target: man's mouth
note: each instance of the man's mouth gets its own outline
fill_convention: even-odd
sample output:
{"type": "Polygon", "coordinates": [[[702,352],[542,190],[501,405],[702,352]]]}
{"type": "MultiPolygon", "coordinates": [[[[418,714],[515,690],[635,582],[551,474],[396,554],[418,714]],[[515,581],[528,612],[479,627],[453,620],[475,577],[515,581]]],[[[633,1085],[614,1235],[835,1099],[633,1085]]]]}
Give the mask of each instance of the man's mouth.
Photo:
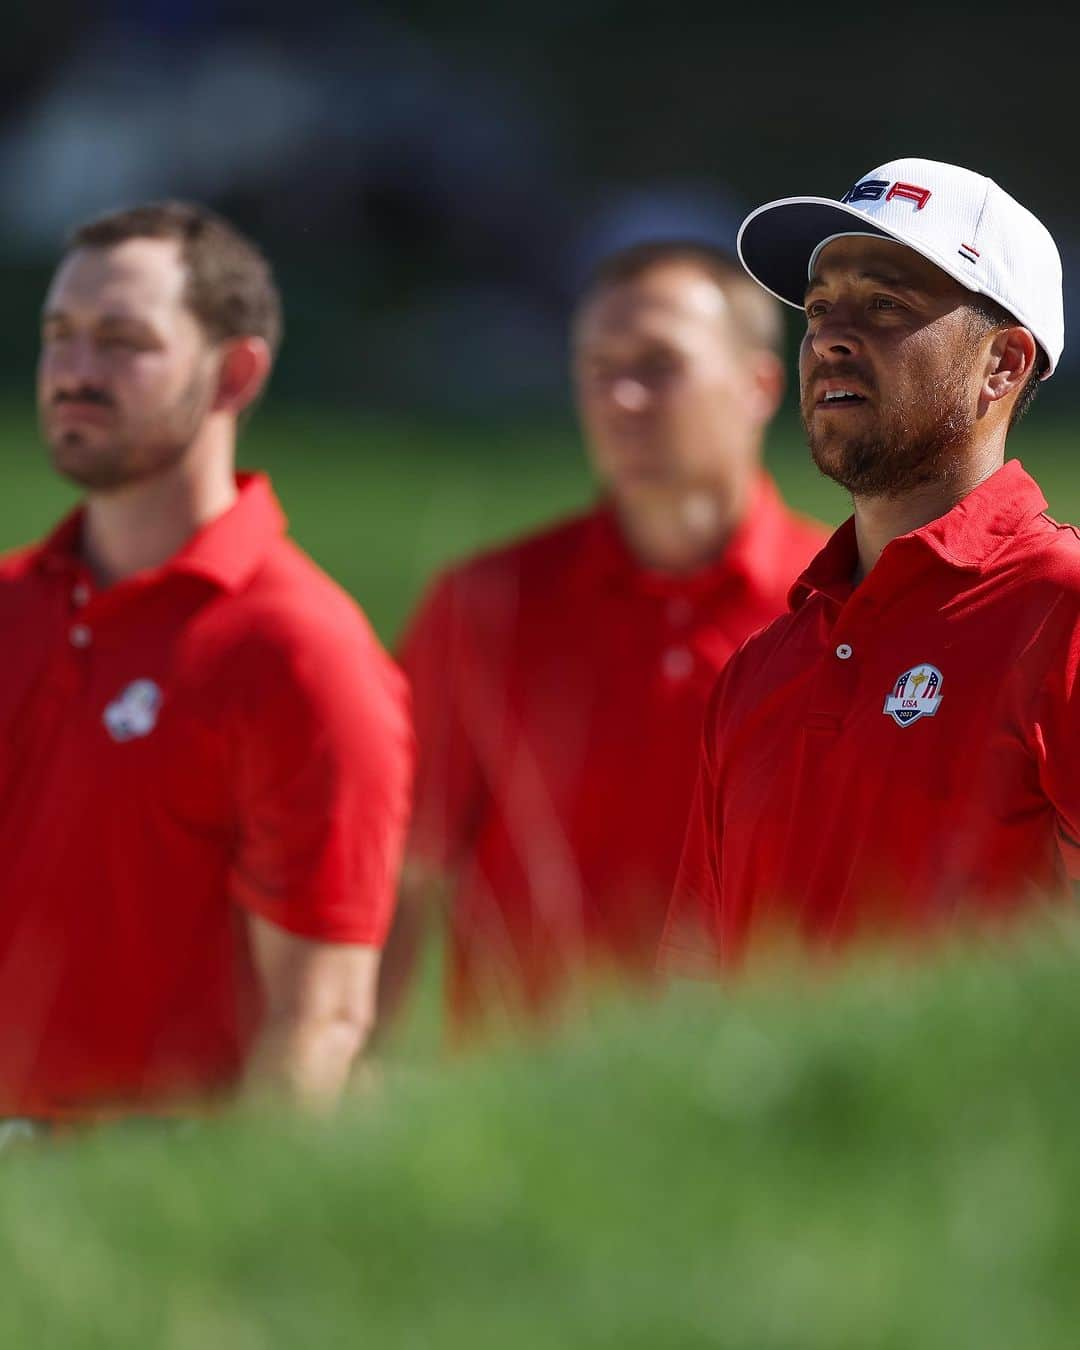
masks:
{"type": "Polygon", "coordinates": [[[61,419],[78,418],[89,418],[93,420],[103,419],[109,415],[110,410],[108,406],[95,400],[85,400],[65,399],[54,402],[52,411],[53,415],[61,419]]]}
{"type": "Polygon", "coordinates": [[[864,405],[869,400],[856,389],[837,386],[824,391],[818,398],[815,407],[831,411],[860,406],[864,405]]]}

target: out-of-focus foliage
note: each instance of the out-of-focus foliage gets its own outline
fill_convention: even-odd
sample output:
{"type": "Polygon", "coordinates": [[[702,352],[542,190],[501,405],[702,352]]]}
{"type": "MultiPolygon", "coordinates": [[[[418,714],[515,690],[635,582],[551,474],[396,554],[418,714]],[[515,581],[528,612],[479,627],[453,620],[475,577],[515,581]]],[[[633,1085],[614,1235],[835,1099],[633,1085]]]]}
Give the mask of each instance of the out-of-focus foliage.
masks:
{"type": "Polygon", "coordinates": [[[679,988],[661,1003],[603,1006],[565,1036],[420,1073],[389,1070],[380,1098],[356,1101],[330,1124],[298,1123],[265,1110],[188,1131],[134,1124],[87,1140],[1,1156],[0,1246],[5,1268],[0,1334],[11,1346],[270,1350],[301,1345],[546,1350],[553,1345],[648,1350],[715,1345],[741,1350],[1073,1349],[1080,1312],[1080,1155],[1075,1147],[1080,1091],[1071,1069],[1080,1012],[1080,935],[1070,917],[1017,950],[970,950],[930,963],[871,961],[844,975],[779,970],[730,994],[713,987],[679,988]]]}

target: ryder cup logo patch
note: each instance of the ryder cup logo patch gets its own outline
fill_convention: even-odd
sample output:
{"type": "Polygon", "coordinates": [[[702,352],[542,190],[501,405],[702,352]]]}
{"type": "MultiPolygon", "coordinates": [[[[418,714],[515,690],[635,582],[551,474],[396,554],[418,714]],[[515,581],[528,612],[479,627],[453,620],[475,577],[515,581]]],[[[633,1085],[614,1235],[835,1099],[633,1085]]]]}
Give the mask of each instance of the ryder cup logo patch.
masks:
{"type": "Polygon", "coordinates": [[[898,726],[905,727],[922,718],[934,716],[941,704],[943,675],[936,667],[928,664],[921,664],[906,671],[898,677],[891,693],[886,697],[883,711],[885,715],[891,716],[898,726]]]}
{"type": "Polygon", "coordinates": [[[103,715],[103,723],[114,741],[122,742],[148,735],[155,728],[162,699],[162,693],[158,685],[152,680],[143,678],[131,682],[106,708],[103,715]]]}

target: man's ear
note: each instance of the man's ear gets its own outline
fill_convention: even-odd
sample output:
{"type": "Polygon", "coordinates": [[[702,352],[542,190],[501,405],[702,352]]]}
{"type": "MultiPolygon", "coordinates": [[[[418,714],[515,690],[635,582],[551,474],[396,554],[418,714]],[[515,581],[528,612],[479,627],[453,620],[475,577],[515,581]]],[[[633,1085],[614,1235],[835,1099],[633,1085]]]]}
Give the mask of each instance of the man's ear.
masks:
{"type": "Polygon", "coordinates": [[[214,410],[240,414],[253,403],[261,392],[269,376],[272,360],[269,347],[264,339],[252,336],[232,339],[223,344],[217,391],[213,405],[214,410]]]}
{"type": "Polygon", "coordinates": [[[755,350],[749,354],[748,362],[752,384],[755,419],[760,426],[764,426],[771,421],[778,409],[782,400],[786,383],[784,365],[775,354],[767,350],[755,350]]]}
{"type": "Polygon", "coordinates": [[[1038,352],[1037,345],[1030,331],[1021,325],[1006,327],[995,334],[989,350],[982,391],[983,397],[988,404],[998,402],[1020,392],[1026,385],[1034,370],[1038,352]]]}

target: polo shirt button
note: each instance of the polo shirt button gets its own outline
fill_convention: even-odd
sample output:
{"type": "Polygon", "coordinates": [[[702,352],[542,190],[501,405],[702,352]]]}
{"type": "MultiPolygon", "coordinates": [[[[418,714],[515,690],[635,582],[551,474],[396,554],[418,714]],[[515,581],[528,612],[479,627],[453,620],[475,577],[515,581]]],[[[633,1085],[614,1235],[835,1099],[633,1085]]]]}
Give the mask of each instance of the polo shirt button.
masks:
{"type": "Polygon", "coordinates": [[[853,648],[848,644],[844,643],[837,646],[835,653],[836,657],[841,660],[849,660],[853,653],[853,648]]]}
{"type": "Polygon", "coordinates": [[[694,658],[690,651],[683,647],[671,648],[664,652],[662,659],[662,669],[665,676],[673,680],[679,680],[687,678],[692,672],[694,668],[694,658]]]}
{"type": "Polygon", "coordinates": [[[92,638],[92,634],[90,628],[84,624],[74,624],[69,631],[69,638],[71,645],[77,648],[84,648],[90,645],[92,638]]]}
{"type": "Polygon", "coordinates": [[[90,590],[86,583],[82,582],[78,582],[74,587],[72,593],[72,600],[75,606],[83,606],[87,604],[90,598],[90,590]]]}

